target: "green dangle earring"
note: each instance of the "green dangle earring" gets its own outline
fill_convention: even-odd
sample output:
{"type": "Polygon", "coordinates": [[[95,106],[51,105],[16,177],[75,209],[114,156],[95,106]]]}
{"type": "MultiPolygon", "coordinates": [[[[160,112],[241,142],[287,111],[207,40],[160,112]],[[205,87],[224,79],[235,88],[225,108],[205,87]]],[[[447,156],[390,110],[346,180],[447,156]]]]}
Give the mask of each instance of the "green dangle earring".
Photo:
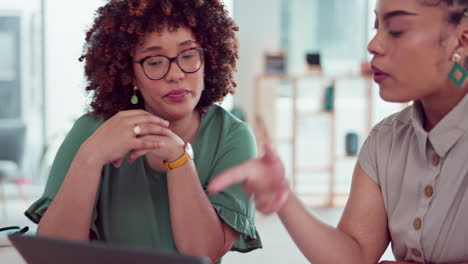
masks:
{"type": "Polygon", "coordinates": [[[131,96],[131,102],[133,105],[137,105],[138,103],[138,97],[136,93],[137,93],[137,86],[134,86],[132,98],[131,96]]]}
{"type": "Polygon", "coordinates": [[[453,81],[455,85],[459,88],[461,87],[468,76],[468,72],[465,69],[460,62],[462,61],[462,57],[459,53],[455,53],[452,58],[452,61],[455,63],[449,75],[449,78],[453,81]]]}

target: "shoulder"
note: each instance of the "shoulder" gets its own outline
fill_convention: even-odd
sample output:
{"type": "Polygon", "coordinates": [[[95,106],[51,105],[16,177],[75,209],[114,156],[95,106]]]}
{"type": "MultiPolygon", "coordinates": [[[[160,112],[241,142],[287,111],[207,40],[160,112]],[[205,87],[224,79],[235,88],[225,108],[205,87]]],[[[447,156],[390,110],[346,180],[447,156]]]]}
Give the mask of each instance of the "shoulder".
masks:
{"type": "Polygon", "coordinates": [[[80,117],[75,121],[74,127],[88,129],[96,129],[105,122],[105,120],[101,118],[97,117],[90,113],[86,113],[80,117]]]}
{"type": "Polygon", "coordinates": [[[400,111],[385,118],[373,127],[369,136],[371,137],[374,136],[374,137],[385,136],[385,138],[389,138],[387,136],[394,134],[399,134],[413,129],[413,125],[411,117],[412,108],[413,107],[409,106],[404,109],[400,111]]]}
{"type": "Polygon", "coordinates": [[[218,150],[230,151],[234,150],[249,153],[247,156],[256,156],[256,139],[249,125],[239,119],[220,106],[212,104],[202,118],[202,122],[200,130],[202,134],[200,139],[203,141],[208,141],[212,143],[212,146],[217,146],[218,150]]]}
{"type": "Polygon", "coordinates": [[[222,107],[215,104],[208,108],[208,111],[204,114],[205,116],[203,117],[205,122],[209,128],[219,130],[222,134],[245,133],[252,134],[252,132],[248,124],[242,121],[222,107]]]}
{"type": "Polygon", "coordinates": [[[387,117],[374,126],[361,148],[360,161],[369,160],[375,160],[377,156],[387,155],[389,151],[391,151],[396,144],[399,146],[408,142],[409,137],[407,137],[413,133],[413,124],[411,116],[412,111],[411,105],[401,111],[387,117]]]}
{"type": "Polygon", "coordinates": [[[105,121],[104,119],[100,118],[97,117],[89,113],[87,113],[78,118],[75,122],[67,137],[70,138],[76,138],[80,140],[83,140],[87,138],[93,134],[105,121]]]}
{"type": "MultiPolygon", "coordinates": [[[[379,161],[387,163],[389,154],[395,147],[400,148],[410,143],[411,135],[414,131],[412,119],[412,107],[410,106],[401,111],[387,117],[374,126],[361,148],[359,156],[359,160],[362,166],[366,163],[373,164],[375,170],[378,166],[379,161]]],[[[373,172],[366,170],[368,174],[373,172]]]]}
{"type": "Polygon", "coordinates": [[[387,174],[382,174],[379,168],[385,167],[389,160],[389,154],[393,148],[395,142],[403,140],[405,134],[411,131],[412,124],[411,117],[411,107],[407,107],[401,111],[387,117],[374,126],[361,148],[358,158],[359,164],[369,177],[375,181],[379,185],[383,182],[382,179],[387,174]]]}

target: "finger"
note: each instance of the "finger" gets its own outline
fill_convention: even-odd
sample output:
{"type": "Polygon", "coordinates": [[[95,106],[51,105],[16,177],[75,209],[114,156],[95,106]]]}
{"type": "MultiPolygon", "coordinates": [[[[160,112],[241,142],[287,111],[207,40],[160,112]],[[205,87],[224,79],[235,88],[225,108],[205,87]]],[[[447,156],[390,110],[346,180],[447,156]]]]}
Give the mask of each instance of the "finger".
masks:
{"type": "Polygon", "coordinates": [[[270,215],[268,214],[278,213],[280,210],[284,205],[287,200],[288,197],[289,196],[284,194],[280,196],[279,200],[276,200],[269,209],[264,212],[264,214],[270,215]]]}
{"type": "Polygon", "coordinates": [[[146,123],[151,123],[156,125],[160,125],[166,127],[170,126],[168,121],[144,111],[139,110],[141,111],[133,113],[126,115],[125,114],[124,120],[129,123],[132,127],[136,125],[140,125],[146,123]]]}
{"type": "Polygon", "coordinates": [[[287,200],[289,196],[289,189],[287,189],[276,197],[273,203],[272,209],[276,212],[280,210],[287,200]]]}
{"type": "Polygon", "coordinates": [[[256,203],[260,206],[264,207],[265,208],[270,208],[276,205],[278,201],[278,196],[282,195],[284,193],[271,192],[273,193],[266,193],[256,198],[256,203]]]}
{"type": "Polygon", "coordinates": [[[262,212],[262,214],[266,215],[270,215],[274,213],[277,213],[279,211],[279,207],[276,205],[274,205],[267,208],[264,208],[262,212]]]}
{"type": "Polygon", "coordinates": [[[269,215],[274,213],[278,213],[283,206],[284,204],[284,202],[280,204],[278,203],[279,204],[274,204],[269,208],[265,209],[262,213],[266,215],[269,215]]]}
{"type": "Polygon", "coordinates": [[[272,188],[275,188],[283,190],[285,189],[289,189],[290,182],[289,181],[285,176],[284,178],[284,174],[280,174],[282,175],[279,175],[281,180],[276,180],[279,178],[277,177],[271,177],[276,179],[272,181],[272,188]]]}
{"type": "Polygon", "coordinates": [[[275,213],[277,213],[283,206],[288,196],[287,193],[283,193],[279,195],[277,195],[272,201],[271,199],[270,203],[263,206],[258,209],[258,210],[262,212],[263,214],[268,215],[275,213]]]}
{"type": "Polygon", "coordinates": [[[281,162],[279,157],[274,148],[272,144],[264,144],[263,146],[264,154],[262,158],[266,161],[269,162],[277,162],[277,161],[281,162]]]}
{"type": "Polygon", "coordinates": [[[168,128],[158,125],[156,125],[152,123],[143,123],[145,124],[141,124],[137,125],[140,127],[140,133],[136,136],[139,137],[150,135],[168,136],[170,135],[170,131],[168,128]]]}
{"type": "Polygon", "coordinates": [[[273,142],[272,138],[269,131],[268,131],[265,126],[264,129],[262,131],[263,136],[265,144],[272,144],[273,142]]]}
{"type": "Polygon", "coordinates": [[[257,210],[264,214],[272,214],[270,213],[272,210],[271,211],[272,199],[263,198],[261,199],[257,199],[256,202],[256,206],[257,210]]]}
{"type": "Polygon", "coordinates": [[[164,143],[161,141],[153,138],[149,138],[149,136],[147,136],[143,138],[135,138],[134,142],[133,140],[131,147],[130,148],[132,153],[132,151],[151,150],[158,149],[164,146],[164,143]]]}
{"type": "Polygon", "coordinates": [[[133,146],[128,159],[129,162],[133,162],[138,158],[150,152],[160,148],[164,146],[164,143],[160,141],[151,140],[147,139],[137,139],[137,140],[134,146],[133,146]]]}
{"type": "Polygon", "coordinates": [[[140,157],[147,154],[151,152],[153,150],[141,150],[137,151],[132,151],[129,157],[128,161],[132,163],[133,162],[140,157]]]}
{"type": "Polygon", "coordinates": [[[243,186],[245,190],[262,194],[269,193],[277,193],[285,189],[289,189],[290,184],[288,179],[285,176],[284,171],[280,170],[276,170],[271,164],[266,164],[262,162],[261,167],[258,167],[254,170],[252,170],[255,175],[249,178],[244,182],[243,186]]]}
{"type": "Polygon", "coordinates": [[[154,123],[161,123],[161,125],[167,124],[168,127],[169,123],[169,122],[144,110],[140,109],[136,109],[134,110],[127,110],[118,112],[115,116],[125,119],[130,118],[128,119],[139,118],[144,117],[152,119],[154,123]]]}
{"type": "Polygon", "coordinates": [[[123,159],[121,158],[117,160],[112,162],[112,163],[115,168],[119,168],[121,165],[123,161],[123,159]]]}
{"type": "Polygon", "coordinates": [[[208,193],[215,194],[230,186],[244,181],[250,177],[254,177],[253,171],[255,171],[260,165],[258,159],[255,159],[245,162],[226,171],[218,176],[209,184],[208,189],[208,193]]]}
{"type": "Polygon", "coordinates": [[[263,209],[265,210],[261,211],[262,214],[267,216],[275,213],[278,211],[277,208],[271,207],[272,208],[263,209]]]}
{"type": "Polygon", "coordinates": [[[155,135],[145,135],[147,136],[143,136],[136,138],[139,140],[147,141],[148,142],[158,143],[158,144],[163,142],[167,139],[163,137],[165,136],[155,135]]]}

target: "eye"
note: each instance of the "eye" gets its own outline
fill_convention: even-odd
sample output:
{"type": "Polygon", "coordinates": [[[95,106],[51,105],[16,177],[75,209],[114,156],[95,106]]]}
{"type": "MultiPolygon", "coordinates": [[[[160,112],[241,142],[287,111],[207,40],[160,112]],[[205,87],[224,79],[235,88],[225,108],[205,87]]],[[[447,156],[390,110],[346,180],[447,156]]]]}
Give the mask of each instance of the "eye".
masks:
{"type": "Polygon", "coordinates": [[[184,54],[182,57],[182,59],[186,60],[191,59],[195,57],[195,55],[191,54],[184,54]]]}
{"type": "Polygon", "coordinates": [[[147,63],[151,66],[156,66],[161,64],[163,62],[159,61],[156,61],[154,62],[147,63]]]}
{"type": "Polygon", "coordinates": [[[402,31],[391,31],[393,30],[389,31],[389,34],[393,37],[397,38],[401,36],[403,33],[402,31]]]}
{"type": "Polygon", "coordinates": [[[152,58],[149,58],[146,62],[147,65],[153,67],[154,67],[158,66],[164,63],[164,58],[160,57],[156,57],[152,58]]]}
{"type": "Polygon", "coordinates": [[[198,55],[197,54],[196,50],[188,50],[190,51],[186,51],[180,54],[180,59],[187,60],[189,60],[194,58],[198,55]]]}

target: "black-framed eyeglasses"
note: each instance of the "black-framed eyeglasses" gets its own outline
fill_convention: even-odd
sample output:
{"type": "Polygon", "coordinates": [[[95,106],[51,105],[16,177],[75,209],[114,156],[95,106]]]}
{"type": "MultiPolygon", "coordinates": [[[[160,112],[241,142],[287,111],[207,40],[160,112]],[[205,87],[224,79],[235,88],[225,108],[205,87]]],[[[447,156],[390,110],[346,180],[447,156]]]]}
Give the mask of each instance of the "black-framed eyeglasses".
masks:
{"type": "Polygon", "coordinates": [[[163,55],[159,55],[149,56],[142,59],[134,62],[141,65],[144,72],[147,77],[152,80],[159,80],[164,78],[169,72],[173,61],[175,61],[180,69],[185,73],[189,73],[188,74],[197,72],[202,66],[204,62],[204,48],[192,48],[183,51],[179,53],[176,57],[171,58],[163,55]]]}

